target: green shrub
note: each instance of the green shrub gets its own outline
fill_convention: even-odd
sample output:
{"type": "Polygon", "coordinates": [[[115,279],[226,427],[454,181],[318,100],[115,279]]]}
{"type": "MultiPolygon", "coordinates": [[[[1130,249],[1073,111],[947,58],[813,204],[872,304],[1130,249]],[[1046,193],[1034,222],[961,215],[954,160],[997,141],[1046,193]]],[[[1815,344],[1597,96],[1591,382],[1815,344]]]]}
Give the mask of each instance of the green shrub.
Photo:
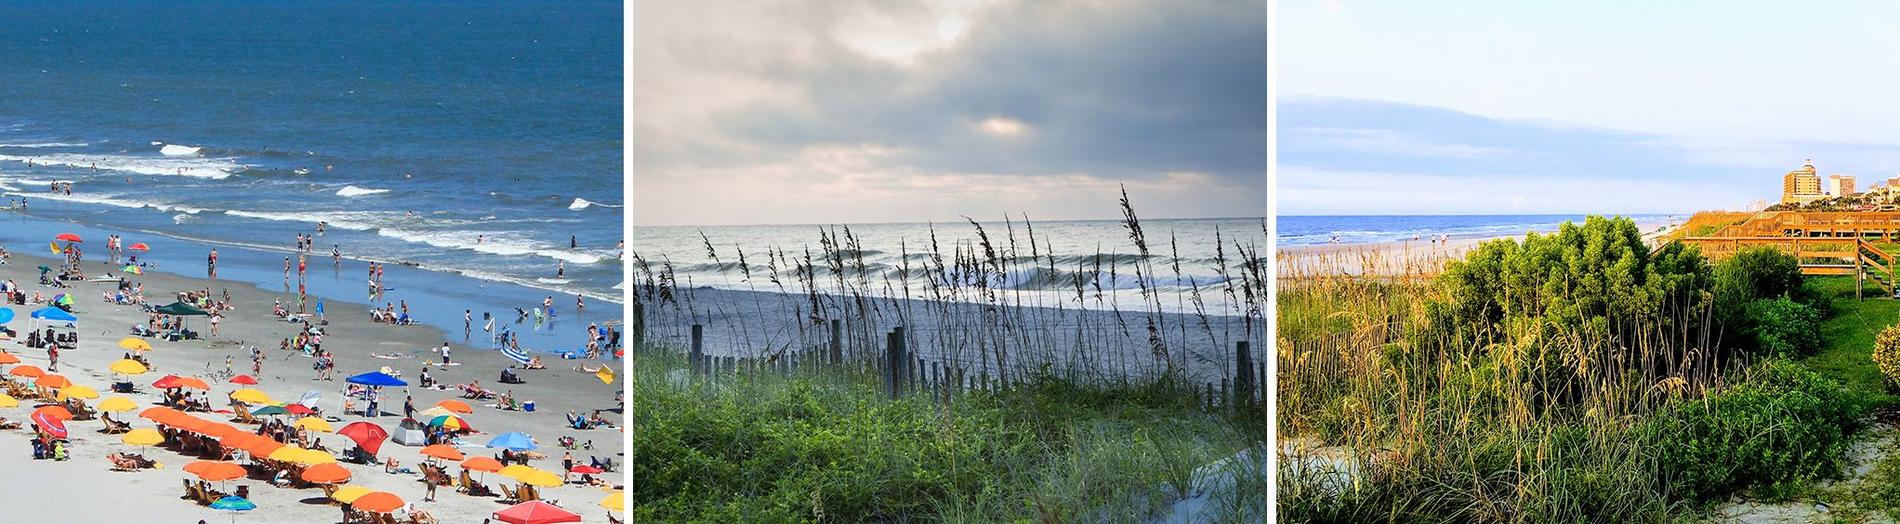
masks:
{"type": "Polygon", "coordinates": [[[1859,426],[1863,408],[1844,386],[1793,363],[1776,358],[1749,369],[1741,382],[1712,392],[1701,399],[1674,405],[1647,421],[1648,432],[1656,442],[1657,475],[1666,490],[1686,499],[1698,501],[1716,500],[1745,489],[1773,498],[1791,497],[1807,481],[1835,476],[1844,462],[1850,434],[1859,426]]]}
{"type": "Polygon", "coordinates": [[[1900,384],[1900,325],[1894,325],[1886,328],[1877,334],[1874,344],[1874,348],[1871,357],[1887,380],[1887,384],[1890,389],[1900,384]]]}
{"type": "Polygon", "coordinates": [[[1758,299],[1747,304],[1745,312],[1750,331],[1756,347],[1773,355],[1785,357],[1807,356],[1819,348],[1822,342],[1819,330],[1821,315],[1815,308],[1795,301],[1785,296],[1771,299],[1758,299]]]}

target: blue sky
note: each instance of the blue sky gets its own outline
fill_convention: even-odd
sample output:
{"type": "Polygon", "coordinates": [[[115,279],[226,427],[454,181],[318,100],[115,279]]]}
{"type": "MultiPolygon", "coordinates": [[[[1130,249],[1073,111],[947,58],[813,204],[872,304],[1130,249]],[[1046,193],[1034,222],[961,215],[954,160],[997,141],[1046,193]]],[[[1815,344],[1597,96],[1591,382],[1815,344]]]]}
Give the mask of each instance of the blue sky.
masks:
{"type": "Polygon", "coordinates": [[[1900,4],[1869,3],[1781,4],[1760,2],[1566,3],[1293,1],[1280,3],[1277,13],[1278,200],[1282,214],[1673,212],[1737,206],[1778,196],[1780,175],[1812,157],[1822,173],[1856,174],[1862,186],[1900,171],[1900,34],[1886,25],[1900,16],[1900,4]]]}

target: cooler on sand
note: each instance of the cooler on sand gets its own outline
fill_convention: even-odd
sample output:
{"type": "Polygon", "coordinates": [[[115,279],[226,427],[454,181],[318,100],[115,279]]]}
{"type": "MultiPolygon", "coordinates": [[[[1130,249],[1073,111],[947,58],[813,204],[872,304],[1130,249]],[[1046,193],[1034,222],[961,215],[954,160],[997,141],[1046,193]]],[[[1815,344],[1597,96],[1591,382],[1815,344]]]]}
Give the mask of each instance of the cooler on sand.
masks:
{"type": "Polygon", "coordinates": [[[524,401],[522,407],[525,412],[535,412],[535,402],[531,400],[529,401],[524,401]]]}

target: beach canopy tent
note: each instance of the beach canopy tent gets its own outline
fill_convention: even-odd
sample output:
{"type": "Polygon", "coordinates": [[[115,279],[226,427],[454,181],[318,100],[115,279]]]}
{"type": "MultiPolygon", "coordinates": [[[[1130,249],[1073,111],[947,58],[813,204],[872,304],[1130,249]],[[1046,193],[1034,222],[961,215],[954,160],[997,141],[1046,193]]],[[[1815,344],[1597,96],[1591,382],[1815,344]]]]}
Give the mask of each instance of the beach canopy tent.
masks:
{"type": "Polygon", "coordinates": [[[401,445],[413,447],[427,445],[427,439],[426,434],[419,423],[412,419],[402,421],[399,426],[390,436],[391,441],[401,445]]]}
{"type": "Polygon", "coordinates": [[[78,319],[74,314],[57,307],[49,306],[35,311],[30,314],[31,318],[42,321],[76,323],[78,319]]]}
{"type": "Polygon", "coordinates": [[[371,386],[408,386],[407,382],[385,373],[379,372],[367,372],[346,378],[347,383],[371,386]]]}
{"type": "Polygon", "coordinates": [[[154,310],[157,313],[178,316],[207,316],[210,314],[202,309],[195,306],[179,301],[158,308],[154,310]]]}
{"type": "Polygon", "coordinates": [[[512,524],[553,524],[575,522],[582,522],[582,517],[577,514],[539,500],[519,504],[497,511],[492,514],[495,519],[512,524]]]}

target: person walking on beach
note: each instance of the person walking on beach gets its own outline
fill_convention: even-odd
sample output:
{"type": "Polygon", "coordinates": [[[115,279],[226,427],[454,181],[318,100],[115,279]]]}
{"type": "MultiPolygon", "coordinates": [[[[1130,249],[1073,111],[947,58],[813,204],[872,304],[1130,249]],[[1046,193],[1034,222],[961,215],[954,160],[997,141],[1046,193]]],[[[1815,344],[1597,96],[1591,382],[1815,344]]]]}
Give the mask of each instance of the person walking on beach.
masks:
{"type": "Polygon", "coordinates": [[[405,419],[414,419],[415,410],[412,395],[406,395],[405,401],[403,406],[405,419]]]}
{"type": "Polygon", "coordinates": [[[465,339],[469,336],[472,331],[472,310],[465,309],[464,317],[465,329],[465,339]]]}
{"type": "Polygon", "coordinates": [[[285,278],[289,278],[291,266],[291,261],[289,256],[285,256],[283,262],[283,270],[285,278]]]}
{"type": "MultiPolygon", "coordinates": [[[[210,329],[210,335],[215,338],[218,334],[222,316],[221,313],[214,313],[209,317],[210,329]]],[[[227,372],[229,367],[228,356],[227,358],[227,372]]]]}
{"type": "Polygon", "coordinates": [[[214,247],[209,253],[207,259],[207,272],[209,277],[215,279],[217,274],[216,271],[216,267],[218,256],[217,250],[214,247]]]}
{"type": "Polygon", "coordinates": [[[577,293],[576,298],[577,311],[584,310],[585,307],[583,295],[577,293]]]}
{"type": "Polygon", "coordinates": [[[57,343],[49,343],[47,349],[49,361],[48,371],[58,372],[59,351],[59,347],[57,343]]]}

